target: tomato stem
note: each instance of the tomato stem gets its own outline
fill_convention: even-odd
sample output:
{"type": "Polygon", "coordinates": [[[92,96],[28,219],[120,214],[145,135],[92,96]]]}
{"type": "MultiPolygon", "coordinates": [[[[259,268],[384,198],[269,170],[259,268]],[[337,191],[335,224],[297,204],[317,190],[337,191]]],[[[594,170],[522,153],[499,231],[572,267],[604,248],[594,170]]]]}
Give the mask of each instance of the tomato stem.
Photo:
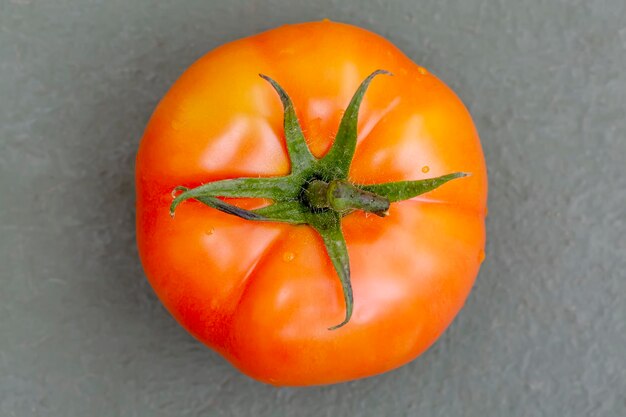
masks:
{"type": "Polygon", "coordinates": [[[382,217],[388,213],[390,202],[386,197],[364,190],[344,180],[334,180],[329,183],[319,180],[314,180],[307,187],[305,193],[307,202],[311,208],[326,209],[330,209],[336,212],[341,213],[350,212],[356,210],[360,210],[373,213],[382,217]]]}
{"type": "Polygon", "coordinates": [[[361,102],[370,83],[378,75],[391,73],[383,70],[377,70],[368,76],[360,85],[343,115],[334,143],[326,155],[319,159],[312,155],[307,145],[291,99],[278,83],[266,75],[260,75],[278,92],[284,111],[284,131],[287,149],[291,163],[291,172],[287,176],[263,178],[237,178],[208,183],[192,189],[181,186],[174,188],[175,196],[169,210],[172,216],[183,201],[194,199],[210,207],[246,220],[279,222],[312,227],[320,236],[341,283],[345,305],[345,315],[342,322],[329,328],[334,331],[350,322],[354,305],[350,275],[350,265],[347,247],[341,228],[341,218],[356,210],[370,212],[380,216],[386,216],[391,202],[406,200],[435,189],[450,181],[470,174],[458,172],[424,180],[406,181],[368,185],[355,185],[348,180],[348,174],[356,148],[358,114],[361,102]],[[219,197],[248,198],[266,198],[273,201],[267,206],[253,210],[246,210],[226,202],[219,197]]]}

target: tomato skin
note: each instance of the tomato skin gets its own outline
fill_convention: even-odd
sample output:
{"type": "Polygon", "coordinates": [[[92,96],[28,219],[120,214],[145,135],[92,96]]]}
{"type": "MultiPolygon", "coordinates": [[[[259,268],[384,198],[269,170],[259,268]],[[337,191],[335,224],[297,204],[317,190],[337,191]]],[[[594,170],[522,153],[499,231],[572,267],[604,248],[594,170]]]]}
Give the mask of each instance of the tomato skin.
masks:
{"type": "MultiPolygon", "coordinates": [[[[165,307],[196,338],[216,350],[249,376],[274,385],[308,385],[334,383],[383,373],[413,360],[437,339],[460,310],[472,286],[484,256],[487,177],[479,138],[470,116],[458,97],[441,81],[411,61],[387,40],[360,28],[326,21],[285,26],[221,46],[194,63],[176,82],[158,106],[147,127],[138,152],[136,170],[138,247],[146,275],[165,307]],[[181,184],[193,187],[209,181],[246,176],[279,176],[290,171],[283,135],[281,103],[274,91],[257,75],[263,72],[278,81],[292,98],[310,149],[318,157],[329,149],[343,112],[361,80],[379,67],[395,74],[375,80],[366,94],[359,115],[359,143],[350,173],[351,181],[363,184],[428,178],[457,171],[473,174],[412,200],[392,204],[388,218],[353,212],[341,221],[349,251],[355,302],[352,320],[344,327],[331,331],[327,329],[343,319],[344,305],[341,287],[319,237],[307,226],[249,222],[214,210],[192,200],[180,205],[174,219],[169,216],[172,189],[181,184]]],[[[236,200],[236,204],[249,208],[263,205],[264,201],[236,200]]]]}

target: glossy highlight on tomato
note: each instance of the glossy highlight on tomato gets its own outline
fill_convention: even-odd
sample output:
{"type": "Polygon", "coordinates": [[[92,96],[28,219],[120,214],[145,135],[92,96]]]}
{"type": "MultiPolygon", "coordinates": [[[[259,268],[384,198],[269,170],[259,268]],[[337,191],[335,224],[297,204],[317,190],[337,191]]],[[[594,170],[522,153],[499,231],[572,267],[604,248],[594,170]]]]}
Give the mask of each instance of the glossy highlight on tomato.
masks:
{"type": "MultiPolygon", "coordinates": [[[[191,334],[217,351],[250,377],[276,385],[309,385],[335,383],[378,374],[412,361],[438,338],[459,311],[470,291],[485,252],[486,171],[478,135],[470,116],[458,97],[440,80],[416,64],[385,39],[354,26],[326,21],[285,26],[218,47],[201,58],[179,78],[157,107],[145,131],[137,157],[137,239],[144,270],[162,303],[191,334]],[[229,184],[242,178],[293,177],[298,165],[290,146],[294,131],[285,129],[288,111],[279,89],[287,94],[313,162],[302,170],[302,191],[286,202],[310,211],[299,224],[241,218],[240,213],[267,213],[268,193],[246,191],[246,196],[266,196],[261,198],[228,198],[239,194],[195,195],[176,206],[176,216],[171,218],[172,191],[206,190],[208,184],[229,184]],[[337,204],[310,204],[311,184],[319,180],[320,190],[345,188],[348,196],[370,189],[388,200],[388,210],[348,207],[337,204]],[[353,158],[348,162],[345,181],[320,165],[332,151],[339,127],[352,109],[356,109],[353,158]],[[352,309],[348,313],[345,280],[329,246],[325,228],[307,219],[329,212],[336,239],[345,240],[352,309]],[[407,199],[392,199],[393,191],[373,184],[423,181],[435,178],[448,178],[429,191],[407,199]],[[356,90],[364,92],[360,106],[350,107],[356,90]],[[370,78],[381,68],[394,75],[370,78]],[[359,90],[367,78],[372,83],[359,90]]],[[[341,166],[344,158],[331,159],[341,166]]]]}

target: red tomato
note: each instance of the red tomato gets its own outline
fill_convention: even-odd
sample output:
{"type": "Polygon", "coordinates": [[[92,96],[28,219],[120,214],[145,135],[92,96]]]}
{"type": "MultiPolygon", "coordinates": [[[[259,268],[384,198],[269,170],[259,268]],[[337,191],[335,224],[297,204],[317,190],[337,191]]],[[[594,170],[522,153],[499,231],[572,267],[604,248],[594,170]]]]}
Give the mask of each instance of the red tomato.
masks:
{"type": "MultiPolygon", "coordinates": [[[[478,135],[469,114],[457,96],[440,80],[417,65],[384,38],[354,26],[326,21],[285,26],[219,47],[198,60],[179,78],[157,107],[147,127],[137,155],[137,238],[141,260],[151,284],[168,311],[196,338],[216,350],[248,376],[276,385],[308,385],[333,383],[375,375],[398,367],[416,358],[438,338],[460,310],[472,286],[484,256],[487,182],[484,160],[478,135]],[[191,199],[180,204],[173,219],[169,212],[173,189],[180,185],[190,188],[224,179],[288,176],[292,168],[287,150],[283,108],[276,90],[257,74],[266,74],[276,81],[291,98],[308,147],[316,158],[322,158],[332,146],[342,117],[361,81],[378,68],[394,74],[373,79],[358,112],[356,150],[346,179],[357,186],[390,182],[421,180],[460,171],[472,173],[414,198],[392,203],[385,218],[358,210],[339,213],[340,225],[347,246],[354,310],[348,315],[346,291],[320,234],[311,225],[248,221],[191,199]]],[[[230,204],[251,210],[268,204],[269,199],[221,198],[230,204]]]]}

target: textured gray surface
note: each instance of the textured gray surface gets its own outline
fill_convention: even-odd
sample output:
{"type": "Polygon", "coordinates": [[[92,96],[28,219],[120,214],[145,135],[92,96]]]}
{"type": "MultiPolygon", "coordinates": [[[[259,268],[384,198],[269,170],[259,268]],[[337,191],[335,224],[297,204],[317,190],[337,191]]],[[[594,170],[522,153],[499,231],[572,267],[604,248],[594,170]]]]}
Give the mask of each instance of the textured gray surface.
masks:
{"type": "Polygon", "coordinates": [[[622,0],[516,0],[288,1],[0,0],[0,416],[419,416],[626,416],[626,169],[626,3],[622,0]],[[388,37],[414,59],[448,82],[469,106],[481,134],[491,176],[487,258],[473,292],[460,316],[436,345],[414,363],[386,375],[336,386],[302,389],[275,389],[249,380],[191,338],[166,314],[143,277],[134,244],[133,158],[143,128],[160,95],[191,62],[218,44],[287,22],[313,20],[325,17],[361,25],[388,37]]]}

